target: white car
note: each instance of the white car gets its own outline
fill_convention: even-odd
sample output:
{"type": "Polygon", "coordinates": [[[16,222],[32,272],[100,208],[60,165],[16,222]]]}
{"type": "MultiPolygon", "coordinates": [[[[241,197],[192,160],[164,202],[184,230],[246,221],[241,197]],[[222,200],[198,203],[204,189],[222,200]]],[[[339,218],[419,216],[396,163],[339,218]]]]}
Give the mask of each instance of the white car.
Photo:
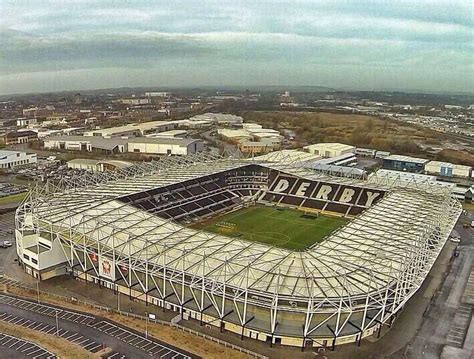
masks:
{"type": "Polygon", "coordinates": [[[450,241],[456,243],[460,243],[461,241],[461,239],[457,237],[452,237],[451,236],[450,241]]]}
{"type": "Polygon", "coordinates": [[[0,242],[0,247],[3,248],[7,248],[12,246],[12,243],[9,241],[2,241],[4,242],[0,242]]]}

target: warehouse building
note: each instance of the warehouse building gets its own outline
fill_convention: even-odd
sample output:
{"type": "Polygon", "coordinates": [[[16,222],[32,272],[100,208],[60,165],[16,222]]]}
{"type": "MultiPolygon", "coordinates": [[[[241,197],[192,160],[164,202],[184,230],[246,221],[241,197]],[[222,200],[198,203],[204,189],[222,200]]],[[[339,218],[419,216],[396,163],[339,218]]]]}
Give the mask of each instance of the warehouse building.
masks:
{"type": "Polygon", "coordinates": [[[304,147],[304,150],[312,154],[318,155],[324,157],[330,158],[331,157],[335,157],[350,153],[354,153],[356,148],[352,146],[340,143],[319,143],[317,144],[309,145],[304,147]]]}
{"type": "Polygon", "coordinates": [[[44,149],[54,149],[78,151],[97,152],[109,154],[112,153],[122,153],[127,151],[127,140],[116,138],[106,138],[91,136],[57,136],[44,139],[44,149]]]}
{"type": "Polygon", "coordinates": [[[128,152],[149,154],[172,155],[186,155],[203,151],[203,140],[194,139],[164,138],[155,138],[141,137],[128,140],[128,152]]]}
{"type": "Polygon", "coordinates": [[[283,138],[277,130],[263,128],[261,125],[253,123],[243,123],[242,128],[236,129],[218,129],[217,134],[225,141],[235,143],[241,152],[245,154],[263,154],[280,149],[283,138]]]}
{"type": "Polygon", "coordinates": [[[0,150],[0,169],[10,169],[14,167],[33,164],[37,163],[37,156],[34,152],[29,154],[25,152],[15,151],[4,150],[0,150]]]}
{"type": "Polygon", "coordinates": [[[190,118],[191,121],[208,121],[222,125],[235,125],[242,124],[244,119],[240,116],[230,114],[214,113],[204,113],[206,114],[197,115],[193,117],[190,118]]]}
{"type": "Polygon", "coordinates": [[[27,131],[10,132],[5,135],[4,137],[4,141],[5,145],[22,144],[23,144],[38,140],[38,134],[35,132],[27,130],[27,131]]]}
{"type": "Polygon", "coordinates": [[[83,159],[74,159],[67,162],[67,167],[73,169],[85,170],[93,172],[97,172],[112,171],[121,169],[134,165],[130,162],[118,160],[105,160],[83,159]]]}
{"type": "Polygon", "coordinates": [[[425,165],[430,161],[426,159],[407,156],[401,155],[391,155],[385,158],[384,157],[382,164],[382,168],[385,169],[405,172],[422,173],[425,169],[425,165]]]}
{"type": "Polygon", "coordinates": [[[472,167],[470,166],[459,165],[446,162],[434,161],[429,161],[425,166],[425,171],[427,174],[431,174],[444,177],[457,177],[468,178],[472,176],[472,167]]]}
{"type": "Polygon", "coordinates": [[[252,139],[252,137],[249,132],[243,129],[227,129],[223,128],[225,129],[219,129],[218,128],[217,133],[223,140],[236,143],[242,141],[248,141],[252,139]]]}
{"type": "Polygon", "coordinates": [[[86,136],[96,136],[105,138],[122,137],[139,136],[143,136],[150,133],[168,131],[174,129],[178,126],[178,122],[168,121],[151,121],[149,122],[137,123],[121,126],[94,130],[88,131],[83,134],[86,136]]]}
{"type": "Polygon", "coordinates": [[[186,137],[187,133],[187,131],[185,130],[176,130],[178,129],[174,130],[165,131],[157,133],[153,133],[146,135],[146,137],[153,138],[163,137],[170,138],[182,138],[186,137]]]}

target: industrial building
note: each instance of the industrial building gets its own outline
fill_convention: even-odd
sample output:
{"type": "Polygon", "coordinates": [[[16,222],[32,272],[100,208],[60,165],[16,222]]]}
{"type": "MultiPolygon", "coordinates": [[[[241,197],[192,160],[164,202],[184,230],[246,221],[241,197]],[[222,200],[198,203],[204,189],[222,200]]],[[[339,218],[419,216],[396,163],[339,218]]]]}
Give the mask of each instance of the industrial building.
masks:
{"type": "Polygon", "coordinates": [[[23,144],[31,142],[36,141],[38,140],[38,136],[37,133],[32,131],[27,130],[25,131],[19,131],[6,133],[4,137],[4,141],[5,145],[23,144]]]}
{"type": "Polygon", "coordinates": [[[223,128],[217,130],[217,133],[223,140],[234,143],[237,143],[244,140],[244,141],[248,141],[252,139],[252,135],[247,131],[244,129],[231,129],[223,128]]]}
{"type": "Polygon", "coordinates": [[[114,153],[122,153],[127,151],[127,140],[116,138],[105,138],[94,136],[55,136],[44,139],[44,149],[53,149],[77,151],[97,152],[109,154],[114,153]]]}
{"type": "Polygon", "coordinates": [[[472,176],[472,167],[463,165],[454,164],[446,162],[434,161],[429,161],[425,166],[425,171],[427,174],[431,174],[444,177],[455,177],[468,178],[472,176]]]}
{"type": "Polygon", "coordinates": [[[28,165],[37,163],[37,155],[34,153],[29,153],[18,151],[0,150],[0,169],[10,169],[15,167],[20,166],[28,165]]]}
{"type": "Polygon", "coordinates": [[[196,153],[202,151],[204,146],[202,140],[196,139],[188,139],[160,137],[155,138],[143,137],[139,137],[127,140],[128,146],[128,152],[149,154],[170,155],[187,155],[196,153]]]}
{"type": "Polygon", "coordinates": [[[234,129],[223,128],[217,130],[217,134],[225,141],[236,144],[240,151],[245,154],[249,154],[253,155],[266,153],[280,149],[283,138],[277,130],[262,128],[261,125],[253,123],[241,123],[242,128],[234,129]]]}
{"type": "Polygon", "coordinates": [[[156,133],[152,133],[144,136],[151,138],[165,137],[168,138],[182,138],[186,137],[187,133],[187,131],[185,130],[168,130],[170,131],[165,131],[156,133]]]}
{"type": "Polygon", "coordinates": [[[18,118],[16,122],[17,122],[17,127],[26,127],[31,126],[37,124],[37,119],[35,118],[18,118]]]}
{"type": "Polygon", "coordinates": [[[238,125],[243,123],[243,118],[240,116],[235,115],[231,114],[213,113],[204,113],[206,114],[197,115],[190,118],[189,120],[194,121],[208,121],[221,125],[238,125]]]}
{"type": "Polygon", "coordinates": [[[150,306],[176,312],[184,318],[247,338],[282,345],[329,348],[346,343],[360,342],[362,338],[380,334],[382,326],[391,325],[408,301],[420,288],[449,237],[463,209],[448,188],[413,182],[391,181],[384,177],[373,176],[368,181],[344,177],[335,177],[306,168],[297,160],[272,161],[225,158],[203,153],[182,158],[165,157],[157,161],[133,166],[113,174],[72,178],[68,188],[33,188],[16,213],[16,236],[19,261],[27,272],[41,280],[68,273],[73,278],[92,283],[145,302],[150,306]],[[194,229],[186,224],[257,203],[278,208],[292,207],[308,213],[330,213],[348,218],[349,222],[320,242],[301,251],[295,251],[226,235],[194,229]]]}
{"type": "Polygon", "coordinates": [[[112,171],[132,166],[133,164],[130,162],[118,160],[105,160],[83,159],[74,159],[67,162],[67,167],[72,169],[87,170],[85,171],[97,172],[112,171]]]}
{"type": "Polygon", "coordinates": [[[105,138],[122,137],[143,136],[150,133],[168,131],[174,129],[178,126],[178,122],[168,121],[149,121],[151,122],[135,123],[122,126],[99,129],[84,132],[84,136],[97,136],[105,138]]]}
{"type": "Polygon", "coordinates": [[[356,147],[340,143],[317,143],[319,144],[314,144],[303,147],[303,149],[312,154],[318,155],[322,157],[330,158],[331,157],[335,157],[346,154],[355,152],[356,147]]]}
{"type": "Polygon", "coordinates": [[[426,159],[413,157],[401,155],[391,155],[382,159],[382,167],[385,169],[399,171],[404,172],[423,173],[425,169],[425,165],[430,161],[426,159]]]}

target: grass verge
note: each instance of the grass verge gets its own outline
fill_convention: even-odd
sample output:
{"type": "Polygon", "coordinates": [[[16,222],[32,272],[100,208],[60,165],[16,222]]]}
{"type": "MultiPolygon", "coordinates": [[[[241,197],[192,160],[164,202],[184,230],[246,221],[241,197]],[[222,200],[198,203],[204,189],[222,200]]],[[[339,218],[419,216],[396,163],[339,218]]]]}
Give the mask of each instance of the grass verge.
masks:
{"type": "Polygon", "coordinates": [[[26,197],[27,193],[28,192],[22,192],[24,193],[20,193],[8,196],[2,197],[0,197],[0,205],[4,205],[9,204],[20,202],[26,197]]]}

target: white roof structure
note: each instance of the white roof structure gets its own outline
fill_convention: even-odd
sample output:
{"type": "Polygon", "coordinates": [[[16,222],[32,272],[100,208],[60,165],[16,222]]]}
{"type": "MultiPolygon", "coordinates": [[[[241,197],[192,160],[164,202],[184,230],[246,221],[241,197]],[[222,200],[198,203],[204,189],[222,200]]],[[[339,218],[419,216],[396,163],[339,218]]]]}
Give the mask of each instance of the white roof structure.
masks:
{"type": "MultiPolygon", "coordinates": [[[[196,231],[168,221],[115,200],[115,197],[158,187],[243,165],[238,163],[224,161],[216,163],[211,170],[204,164],[197,163],[185,170],[180,167],[161,172],[159,177],[149,175],[138,178],[119,180],[77,191],[60,193],[37,208],[37,216],[53,225],[66,228],[82,224],[78,230],[99,241],[105,246],[113,246],[127,256],[132,254],[129,249],[131,244],[134,253],[152,243],[146,256],[151,258],[165,251],[170,265],[177,263],[185,251],[189,262],[189,274],[194,274],[195,269],[203,270],[197,263],[206,259],[209,265],[206,274],[218,281],[226,281],[230,285],[239,285],[242,278],[237,274],[231,276],[215,273],[215,269],[225,264],[232,268],[232,272],[238,273],[250,264],[255,277],[248,287],[257,291],[274,291],[278,281],[282,280],[278,290],[280,295],[312,297],[356,296],[389,284],[405,264],[403,259],[417,244],[417,240],[431,223],[420,218],[435,218],[442,211],[445,204],[430,194],[408,189],[395,189],[379,203],[333,234],[324,241],[305,252],[301,253],[209,233],[196,231]],[[376,253],[382,249],[387,255],[381,259],[376,253]],[[370,279],[369,271],[378,273],[377,278],[370,279]],[[310,284],[317,277],[319,285],[310,284]],[[403,228],[403,231],[394,231],[394,228],[403,228]],[[113,232],[121,233],[110,238],[113,232]],[[344,276],[344,284],[339,281],[344,276]]],[[[317,178],[321,176],[299,168],[300,175],[310,178],[317,178]]],[[[145,259],[143,251],[136,259],[145,259]]],[[[156,258],[156,264],[162,264],[162,258],[156,258]]],[[[363,182],[354,184],[365,186],[363,182]]]]}
{"type": "Polygon", "coordinates": [[[295,162],[312,161],[321,159],[321,157],[317,155],[311,154],[307,152],[296,150],[280,150],[278,151],[274,151],[267,154],[255,157],[254,160],[259,161],[277,163],[283,163],[290,164],[295,162]]]}
{"type": "Polygon", "coordinates": [[[170,127],[174,127],[175,123],[172,121],[147,121],[149,122],[135,123],[120,126],[93,130],[85,132],[83,136],[94,136],[111,137],[129,133],[136,131],[143,134],[148,131],[163,128],[170,127]]]}
{"type": "MultiPolygon", "coordinates": [[[[310,180],[347,184],[354,187],[383,190],[387,192],[380,201],[328,236],[324,241],[299,252],[192,229],[184,225],[158,216],[118,200],[122,196],[162,187],[248,165],[250,161],[190,156],[181,159],[167,158],[160,161],[126,168],[120,172],[84,182],[80,188],[69,184],[67,188],[51,195],[31,195],[24,208],[19,210],[19,222],[26,225],[32,221],[28,208],[35,208],[35,224],[55,229],[66,243],[82,246],[106,256],[113,256],[118,262],[158,276],[165,267],[167,273],[180,273],[176,280],[188,281],[186,285],[199,282],[238,302],[242,301],[246,305],[291,312],[301,312],[311,316],[332,310],[351,313],[368,301],[376,307],[375,300],[389,295],[394,297],[392,312],[399,310],[422,283],[453,227],[460,210],[448,188],[412,187],[378,178],[369,182],[348,178],[333,177],[302,167],[299,160],[305,161],[307,157],[298,157],[292,152],[288,152],[289,160],[284,160],[281,154],[271,154],[254,159],[254,164],[310,180]],[[284,300],[299,303],[289,307],[284,300]],[[407,286],[403,294],[399,289],[401,285],[407,286]]],[[[308,324],[304,336],[322,328],[320,324],[313,328],[308,324]]],[[[336,333],[341,333],[346,324],[336,323],[336,333]]],[[[362,326],[375,322],[363,319],[362,326]]],[[[281,329],[288,325],[281,318],[281,329]]]]}
{"type": "Polygon", "coordinates": [[[318,144],[313,144],[305,146],[304,147],[305,150],[309,150],[312,151],[316,149],[322,150],[321,149],[340,152],[341,151],[350,151],[355,150],[355,147],[353,146],[341,143],[316,143],[318,144]]]}

